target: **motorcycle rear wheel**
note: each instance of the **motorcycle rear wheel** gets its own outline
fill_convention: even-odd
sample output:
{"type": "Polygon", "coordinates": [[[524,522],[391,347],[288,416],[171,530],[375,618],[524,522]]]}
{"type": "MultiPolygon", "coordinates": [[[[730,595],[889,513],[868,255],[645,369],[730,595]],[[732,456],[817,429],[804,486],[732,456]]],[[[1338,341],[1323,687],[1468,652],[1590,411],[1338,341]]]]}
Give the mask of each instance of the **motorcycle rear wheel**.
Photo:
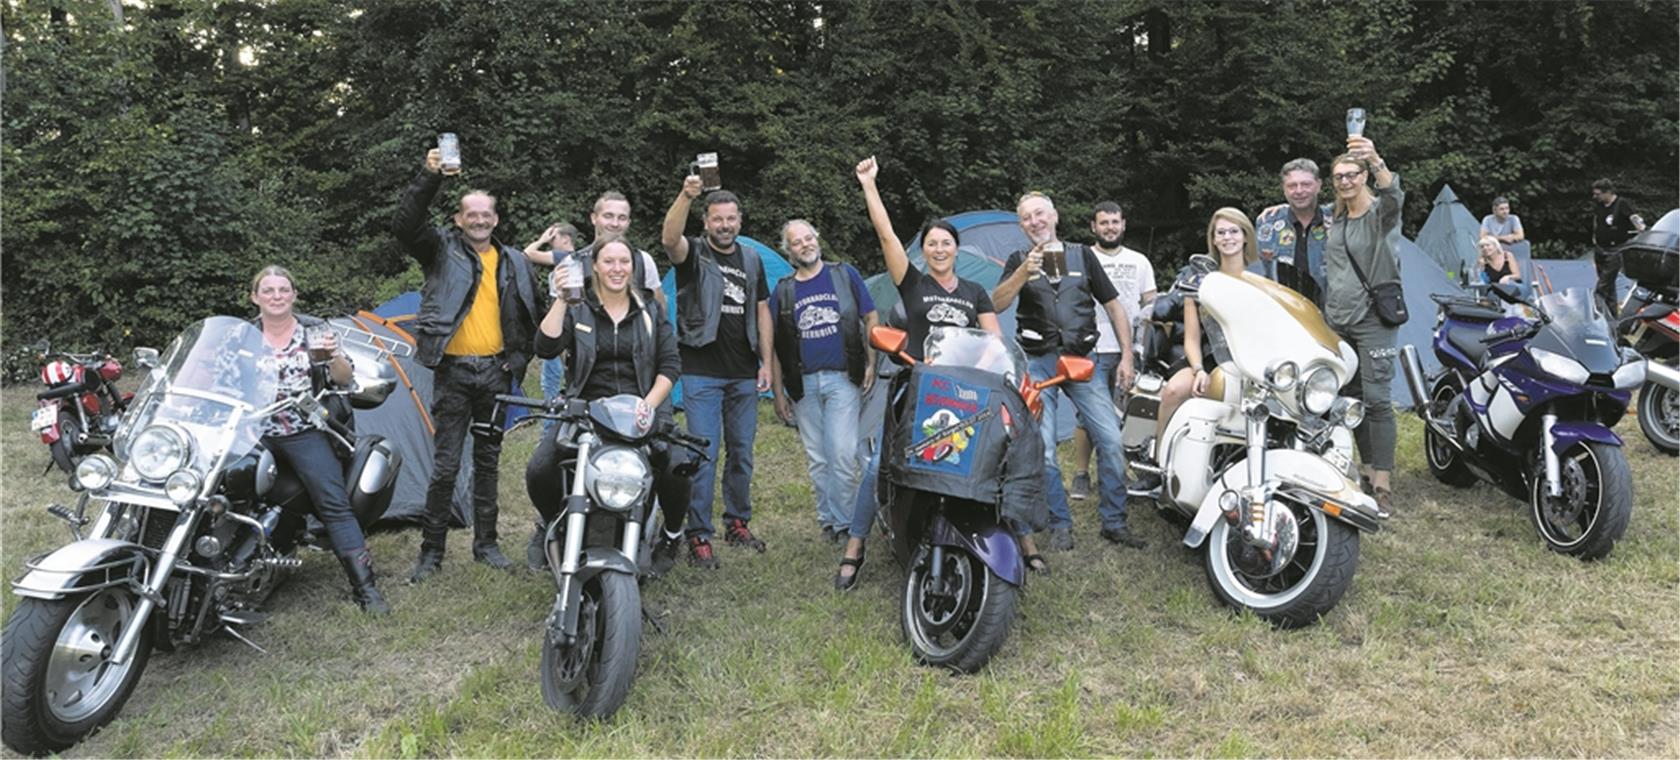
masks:
{"type": "Polygon", "coordinates": [[[67,474],[73,473],[80,458],[76,454],[74,441],[80,437],[81,431],[80,425],[76,417],[68,412],[60,412],[58,419],[59,438],[49,446],[50,454],[54,465],[67,474]]]}
{"type": "Polygon", "coordinates": [[[545,636],[540,665],[542,690],[545,703],[553,709],[586,718],[609,719],[626,701],[634,676],[641,638],[642,609],[639,589],[635,578],[619,572],[604,572],[585,585],[582,594],[576,642],[568,646],[554,640],[552,627],[545,636]]]}
{"type": "Polygon", "coordinates": [[[129,591],[112,587],[85,595],[53,600],[24,598],[6,624],[1,645],[4,683],[3,716],[0,727],[6,745],[17,752],[37,756],[62,751],[85,739],[114,718],[123,706],[146,667],[151,649],[152,629],[147,625],[129,662],[119,665],[111,662],[112,650],[135,616],[137,599],[129,591]]]}
{"type": "Polygon", "coordinates": [[[1680,393],[1653,381],[1647,380],[1641,390],[1638,403],[1638,420],[1643,433],[1657,449],[1671,456],[1680,455],[1680,393]]]}
{"type": "Polygon", "coordinates": [[[1283,501],[1295,516],[1299,531],[1295,555],[1280,571],[1268,577],[1252,577],[1240,571],[1235,555],[1247,549],[1239,530],[1223,519],[1217,520],[1205,542],[1205,566],[1210,587],[1223,604],[1241,610],[1245,609],[1280,628],[1293,629],[1312,624],[1333,608],[1351,585],[1358,564],[1360,535],[1356,529],[1303,505],[1283,501]]]}
{"type": "Polygon", "coordinates": [[[1627,528],[1632,510],[1632,475],[1624,453],[1619,447],[1596,443],[1576,443],[1559,456],[1559,475],[1562,482],[1562,496],[1554,498],[1547,494],[1544,459],[1535,455],[1529,482],[1531,522],[1549,549],[1585,561],[1596,560],[1608,555],[1627,528]]]}
{"type": "Polygon", "coordinates": [[[931,575],[932,549],[924,544],[918,551],[907,574],[901,606],[901,624],[916,660],[928,665],[947,668],[960,673],[973,673],[983,667],[1005,642],[1014,619],[1018,600],[1017,589],[999,577],[977,558],[956,547],[944,547],[942,576],[949,580],[950,595],[935,593],[931,575]]]}

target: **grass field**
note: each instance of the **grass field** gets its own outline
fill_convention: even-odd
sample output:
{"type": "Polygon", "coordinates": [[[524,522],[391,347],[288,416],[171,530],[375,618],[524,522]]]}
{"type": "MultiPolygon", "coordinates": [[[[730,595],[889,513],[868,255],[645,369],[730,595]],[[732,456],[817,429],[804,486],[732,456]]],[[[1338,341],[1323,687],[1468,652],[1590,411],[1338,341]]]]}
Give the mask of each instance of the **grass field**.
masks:
{"type": "MultiPolygon", "coordinates": [[[[419,545],[415,531],[379,535],[370,540],[395,614],[375,621],[356,611],[334,558],[314,552],[274,599],[275,619],[250,633],[267,655],[226,637],[154,659],[117,721],[67,754],[75,756],[1089,756],[1680,756],[1680,530],[1676,460],[1656,455],[1630,418],[1620,426],[1634,471],[1636,502],[1629,534],[1606,561],[1588,565],[1543,550],[1518,503],[1484,485],[1457,491],[1432,481],[1423,466],[1419,425],[1403,420],[1396,518],[1364,542],[1355,586],[1320,626],[1286,633],[1219,607],[1207,587],[1201,560],[1147,504],[1133,501],[1134,529],[1150,541],[1145,550],[1119,550],[1098,539],[1094,503],[1075,503],[1077,549],[1050,555],[1054,575],[1030,580],[1009,644],[982,674],[960,677],[914,665],[900,636],[896,611],[902,575],[877,541],[858,591],[838,596],[829,585],[839,549],[819,540],[799,443],[764,407],[761,418],[753,526],[771,546],[762,556],[719,546],[723,569],[707,573],[685,567],[645,588],[644,601],[665,631],[646,630],[637,678],[627,705],[610,724],[578,724],[543,707],[537,677],[541,625],[554,593],[547,576],[499,574],[469,561],[467,534],[455,532],[442,576],[418,588],[401,583],[419,545]]],[[[6,389],[0,402],[0,563],[15,577],[25,556],[63,543],[69,533],[41,508],[54,500],[73,504],[60,476],[41,476],[47,452],[27,432],[28,389],[6,389]]],[[[521,478],[533,437],[526,429],[505,446],[501,482],[504,548],[521,557],[531,514],[521,478]]]]}

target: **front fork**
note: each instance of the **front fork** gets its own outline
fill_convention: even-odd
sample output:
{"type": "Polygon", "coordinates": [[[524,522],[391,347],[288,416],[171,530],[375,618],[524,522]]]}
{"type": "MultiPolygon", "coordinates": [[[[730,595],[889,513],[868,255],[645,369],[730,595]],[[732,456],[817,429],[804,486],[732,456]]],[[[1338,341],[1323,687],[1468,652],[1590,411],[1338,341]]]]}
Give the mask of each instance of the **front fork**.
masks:
{"type": "Polygon", "coordinates": [[[1248,483],[1241,489],[1240,502],[1246,515],[1230,514],[1234,510],[1227,508],[1227,519],[1242,519],[1242,537],[1245,542],[1260,549],[1272,549],[1276,542],[1276,519],[1265,483],[1266,423],[1271,414],[1264,400],[1259,398],[1247,398],[1243,403],[1246,428],[1248,483]]]}
{"type": "MultiPolygon", "coordinates": [[[[590,451],[600,442],[593,434],[584,434],[580,438],[571,490],[566,499],[562,520],[565,525],[563,542],[557,552],[553,534],[560,520],[548,527],[544,545],[557,587],[555,610],[550,622],[559,641],[570,644],[576,639],[583,581],[579,579],[589,506],[583,471],[589,460],[590,451]]],[[[633,515],[624,525],[619,549],[628,561],[628,566],[634,568],[638,561],[641,537],[641,525],[633,515]]]]}
{"type": "Polygon", "coordinates": [[[1542,416],[1542,452],[1547,492],[1551,497],[1558,497],[1562,495],[1559,459],[1554,447],[1555,438],[1553,430],[1557,420],[1557,415],[1548,413],[1542,416]]]}
{"type": "Polygon", "coordinates": [[[136,584],[135,591],[140,597],[131,620],[119,639],[112,655],[112,663],[119,665],[127,663],[132,656],[140,635],[147,624],[149,615],[162,600],[161,590],[169,580],[176,563],[202,513],[202,508],[195,504],[182,509],[161,550],[158,559],[152,566],[152,576],[143,584],[136,584]]]}

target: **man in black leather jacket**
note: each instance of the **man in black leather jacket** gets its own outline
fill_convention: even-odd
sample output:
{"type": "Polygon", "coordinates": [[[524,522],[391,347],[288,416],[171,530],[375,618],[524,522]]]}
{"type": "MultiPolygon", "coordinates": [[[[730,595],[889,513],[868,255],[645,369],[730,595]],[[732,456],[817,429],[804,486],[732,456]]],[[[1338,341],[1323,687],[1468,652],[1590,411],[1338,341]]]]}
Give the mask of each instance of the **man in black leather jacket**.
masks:
{"type": "MultiPolygon", "coordinates": [[[[450,508],[465,438],[472,421],[500,423],[492,418],[495,394],[509,392],[523,380],[538,319],[546,310],[546,294],[538,287],[522,252],[493,238],[498,219],[493,195],[477,190],[464,193],[451,227],[429,227],[429,207],[443,183],[438,150],[428,152],[424,169],[409,183],[392,223],[392,231],[406,253],[416,259],[425,273],[415,331],[418,362],[434,370],[432,407],[435,453],[423,524],[423,539],[411,580],[419,583],[439,571],[444,553],[450,508]]],[[[505,571],[513,566],[497,546],[499,440],[475,439],[473,450],[473,555],[476,560],[505,571]]]]}

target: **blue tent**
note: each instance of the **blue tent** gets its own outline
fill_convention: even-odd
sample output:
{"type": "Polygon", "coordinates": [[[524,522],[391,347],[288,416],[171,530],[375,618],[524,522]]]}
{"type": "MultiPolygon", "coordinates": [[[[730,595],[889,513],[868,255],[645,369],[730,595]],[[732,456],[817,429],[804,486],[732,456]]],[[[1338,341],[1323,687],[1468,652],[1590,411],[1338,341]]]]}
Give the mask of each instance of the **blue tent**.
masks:
{"type": "MultiPolygon", "coordinates": [[[[793,272],[793,266],[773,249],[747,236],[738,236],[737,241],[747,249],[757,253],[763,265],[768,287],[773,290],[779,280],[793,272]]],[[[668,270],[662,278],[661,286],[667,300],[667,315],[674,326],[676,322],[676,287],[674,270],[668,270]]],[[[682,400],[682,384],[679,380],[672,392],[671,398],[673,405],[680,407],[682,400]]]]}
{"type": "MultiPolygon", "coordinates": [[[[1432,349],[1438,306],[1429,298],[1433,294],[1459,294],[1462,289],[1431,255],[1422,249],[1420,245],[1402,236],[1398,251],[1402,286],[1410,319],[1397,330],[1396,347],[1407,345],[1415,346],[1426,376],[1439,368],[1439,362],[1432,349]]],[[[1413,406],[1410,390],[1395,358],[1395,372],[1391,384],[1391,399],[1397,408],[1408,409],[1413,406]]]]}

